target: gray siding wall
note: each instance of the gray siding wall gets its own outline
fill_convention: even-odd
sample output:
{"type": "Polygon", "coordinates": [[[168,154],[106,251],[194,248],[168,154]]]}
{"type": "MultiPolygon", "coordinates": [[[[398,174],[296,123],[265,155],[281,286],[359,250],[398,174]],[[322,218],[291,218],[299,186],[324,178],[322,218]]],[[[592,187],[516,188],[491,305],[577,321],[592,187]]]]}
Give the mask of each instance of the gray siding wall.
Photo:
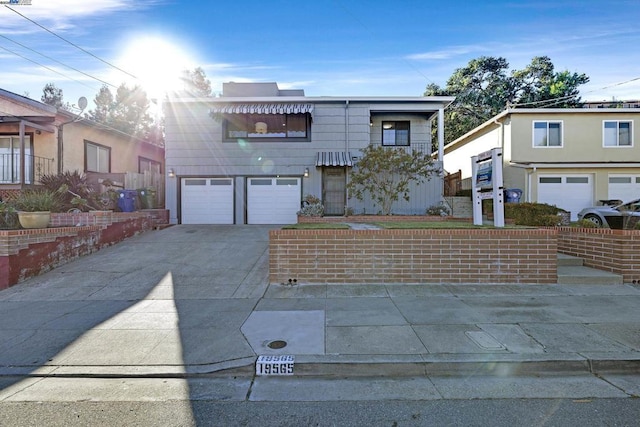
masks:
{"type": "MultiPolygon", "coordinates": [[[[411,120],[411,144],[423,143],[430,147],[431,137],[431,123],[422,116],[399,113],[374,113],[374,126],[370,126],[371,106],[365,103],[348,104],[337,101],[317,103],[314,107],[310,142],[222,142],[222,122],[209,117],[210,104],[204,103],[169,103],[165,110],[166,124],[166,168],[174,170],[177,177],[200,176],[235,176],[236,198],[235,203],[236,223],[244,223],[244,176],[302,176],[306,167],[310,171],[309,177],[303,178],[303,194],[322,195],[322,168],[315,166],[317,151],[349,151],[355,156],[360,156],[360,149],[371,143],[379,144],[381,140],[381,120],[411,120]],[[346,130],[347,119],[349,124],[346,130]]],[[[442,182],[436,177],[429,182],[416,187],[409,203],[399,201],[393,213],[404,214],[423,214],[427,207],[440,202],[442,195],[442,182]]],[[[177,222],[179,178],[167,178],[166,206],[171,212],[171,222],[177,222]]],[[[346,203],[357,212],[375,213],[379,209],[371,202],[351,199],[346,203]]]]}

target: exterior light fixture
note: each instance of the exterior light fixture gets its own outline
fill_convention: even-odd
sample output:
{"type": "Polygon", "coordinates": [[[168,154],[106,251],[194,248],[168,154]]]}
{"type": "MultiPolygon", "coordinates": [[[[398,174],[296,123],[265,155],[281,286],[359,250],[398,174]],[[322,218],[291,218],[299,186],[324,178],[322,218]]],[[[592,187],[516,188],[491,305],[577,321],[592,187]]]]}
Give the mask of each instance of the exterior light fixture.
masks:
{"type": "Polygon", "coordinates": [[[175,176],[175,172],[173,168],[171,168],[170,170],[169,168],[168,175],[170,178],[174,178],[175,176]]]}
{"type": "Polygon", "coordinates": [[[308,177],[309,175],[309,170],[310,169],[306,168],[304,170],[304,177],[308,177]]]}

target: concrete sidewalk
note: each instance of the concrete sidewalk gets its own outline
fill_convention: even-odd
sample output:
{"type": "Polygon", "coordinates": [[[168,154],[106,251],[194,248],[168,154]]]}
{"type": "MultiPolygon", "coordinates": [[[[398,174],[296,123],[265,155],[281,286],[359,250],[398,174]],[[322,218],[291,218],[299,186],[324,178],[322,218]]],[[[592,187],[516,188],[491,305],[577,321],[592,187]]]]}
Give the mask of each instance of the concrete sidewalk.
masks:
{"type": "Polygon", "coordinates": [[[640,287],[633,285],[294,285],[267,285],[268,226],[175,226],[140,235],[0,292],[0,376],[180,376],[227,372],[252,375],[257,355],[295,355],[295,375],[329,375],[534,374],[542,372],[638,372],[640,368],[640,287]]]}

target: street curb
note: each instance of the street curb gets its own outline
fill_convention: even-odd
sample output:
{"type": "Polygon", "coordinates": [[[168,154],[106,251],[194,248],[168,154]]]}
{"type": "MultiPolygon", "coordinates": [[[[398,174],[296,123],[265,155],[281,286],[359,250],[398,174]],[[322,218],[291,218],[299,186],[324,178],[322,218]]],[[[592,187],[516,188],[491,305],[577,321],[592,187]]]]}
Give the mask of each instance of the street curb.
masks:
{"type": "MultiPolygon", "coordinates": [[[[462,354],[387,355],[295,355],[294,376],[307,377],[387,377],[432,376],[529,376],[563,374],[602,374],[606,373],[631,374],[640,373],[640,353],[613,354],[609,353],[595,353],[587,356],[575,353],[555,354],[491,354],[462,354]]],[[[257,357],[247,357],[216,363],[199,365],[111,366],[53,366],[49,365],[37,367],[21,366],[0,367],[0,377],[30,377],[125,378],[184,378],[208,376],[227,376],[250,377],[255,375],[255,364],[257,357]]]]}

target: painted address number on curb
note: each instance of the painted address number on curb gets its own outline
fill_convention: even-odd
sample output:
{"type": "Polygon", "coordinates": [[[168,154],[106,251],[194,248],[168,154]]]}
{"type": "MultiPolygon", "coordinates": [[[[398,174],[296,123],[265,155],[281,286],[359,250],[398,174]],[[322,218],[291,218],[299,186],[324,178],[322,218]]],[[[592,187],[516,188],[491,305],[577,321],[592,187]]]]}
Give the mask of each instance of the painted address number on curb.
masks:
{"type": "Polygon", "coordinates": [[[291,355],[285,355],[265,356],[258,356],[256,363],[256,375],[260,376],[265,375],[293,375],[294,371],[295,356],[291,355]]]}

